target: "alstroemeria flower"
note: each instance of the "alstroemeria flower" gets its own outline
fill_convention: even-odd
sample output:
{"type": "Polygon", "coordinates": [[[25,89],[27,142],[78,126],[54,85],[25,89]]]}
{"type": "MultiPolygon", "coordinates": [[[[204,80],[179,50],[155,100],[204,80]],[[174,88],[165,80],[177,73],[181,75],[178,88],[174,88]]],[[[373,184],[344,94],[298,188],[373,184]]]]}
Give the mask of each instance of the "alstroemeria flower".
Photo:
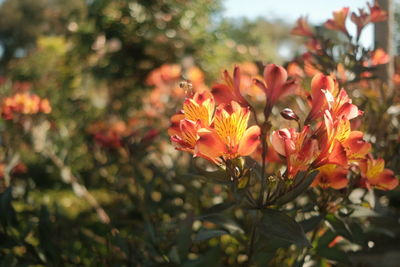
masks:
{"type": "MultiPolygon", "coordinates": [[[[199,121],[195,122],[191,120],[185,119],[181,119],[183,120],[179,120],[178,125],[179,129],[173,129],[171,126],[169,132],[171,135],[171,141],[179,145],[175,148],[178,150],[194,153],[194,149],[197,141],[199,138],[198,132],[201,127],[199,121]]],[[[175,116],[174,120],[178,119],[175,116]]]]}
{"type": "Polygon", "coordinates": [[[309,126],[305,126],[301,132],[297,132],[294,128],[287,128],[279,130],[273,132],[271,136],[271,143],[276,152],[277,152],[281,155],[286,157],[287,169],[288,178],[293,178],[299,171],[303,171],[307,170],[317,157],[319,153],[318,140],[311,138],[311,130],[309,126]]]}
{"type": "Polygon", "coordinates": [[[349,7],[345,7],[341,9],[333,12],[333,19],[330,19],[324,23],[325,27],[328,29],[340,31],[342,31],[344,34],[349,35],[349,34],[345,25],[347,16],[349,11],[349,7]]]}
{"type": "Polygon", "coordinates": [[[336,120],[333,119],[331,113],[327,110],[325,110],[324,119],[324,124],[319,128],[318,133],[321,148],[321,152],[316,160],[314,164],[317,166],[322,166],[326,164],[336,164],[346,167],[348,162],[346,152],[342,144],[349,136],[351,131],[350,126],[350,122],[343,118],[336,120]]]}
{"type": "Polygon", "coordinates": [[[183,111],[185,118],[194,121],[200,120],[204,127],[208,127],[211,123],[212,118],[215,107],[214,99],[209,91],[205,91],[201,93],[195,93],[192,97],[186,98],[186,99],[183,105],[183,111]]]}
{"type": "Polygon", "coordinates": [[[359,131],[351,131],[347,138],[342,142],[342,146],[344,147],[349,162],[352,162],[365,158],[368,153],[370,152],[371,148],[371,144],[365,141],[363,137],[363,133],[359,131]]]}
{"type": "Polygon", "coordinates": [[[318,186],[324,189],[329,187],[335,189],[341,189],[347,186],[348,182],[347,176],[348,170],[338,165],[332,164],[327,164],[317,169],[319,172],[312,184],[313,187],[318,186]]]}
{"type": "Polygon", "coordinates": [[[225,83],[215,84],[212,88],[212,93],[215,99],[219,103],[223,103],[228,104],[234,101],[238,103],[244,107],[249,105],[246,99],[242,95],[240,89],[241,82],[240,79],[240,68],[237,66],[235,66],[233,74],[233,79],[229,74],[227,70],[224,71],[224,79],[225,83]]]}
{"type": "Polygon", "coordinates": [[[377,2],[378,1],[374,1],[374,5],[372,7],[369,2],[367,4],[370,10],[370,21],[373,22],[381,22],[386,20],[388,15],[386,11],[380,8],[380,7],[377,2]]]}
{"type": "Polygon", "coordinates": [[[13,118],[14,116],[18,114],[31,115],[39,113],[39,112],[47,114],[51,112],[51,106],[49,100],[45,98],[41,98],[37,95],[29,92],[23,92],[21,93],[17,93],[12,96],[3,98],[0,108],[3,118],[8,120],[13,118]]]}
{"type": "Polygon", "coordinates": [[[343,89],[339,90],[339,94],[335,97],[334,98],[330,91],[326,91],[324,92],[328,103],[329,109],[331,112],[333,118],[337,118],[342,117],[347,118],[345,119],[350,120],[359,116],[363,114],[363,113],[356,105],[352,104],[352,101],[348,96],[347,92],[343,89]]]}
{"type": "Polygon", "coordinates": [[[211,128],[199,131],[200,138],[197,142],[195,152],[206,156],[210,158],[215,158],[222,157],[226,159],[232,159],[241,156],[246,156],[252,154],[259,143],[260,130],[258,126],[247,127],[250,114],[249,108],[242,107],[236,102],[233,101],[229,104],[220,104],[216,110],[213,123],[211,128]]]}
{"type": "Polygon", "coordinates": [[[255,79],[254,80],[257,86],[261,88],[265,92],[267,99],[267,105],[270,109],[278,100],[278,99],[294,91],[298,86],[295,80],[287,80],[288,76],[286,71],[283,67],[273,64],[268,64],[264,69],[264,75],[263,73],[265,83],[259,80],[255,79]]]}
{"type": "Polygon", "coordinates": [[[357,28],[357,36],[360,36],[362,30],[370,21],[370,14],[366,13],[363,9],[359,9],[359,15],[358,15],[354,12],[352,12],[351,17],[351,21],[352,21],[356,24],[357,28]]]}
{"type": "Polygon", "coordinates": [[[390,56],[381,48],[377,48],[379,49],[374,50],[371,54],[370,60],[363,63],[363,65],[368,67],[372,67],[388,63],[390,60],[390,56]]]}
{"type": "Polygon", "coordinates": [[[305,122],[308,123],[313,120],[314,120],[323,116],[324,112],[328,107],[328,102],[326,96],[326,92],[328,92],[332,95],[335,95],[336,88],[334,80],[329,76],[321,74],[316,74],[313,78],[311,82],[311,93],[312,101],[311,106],[312,104],[311,110],[305,122]]]}
{"type": "Polygon", "coordinates": [[[371,156],[366,159],[362,161],[360,161],[359,165],[361,173],[361,176],[366,187],[373,187],[384,190],[391,190],[398,186],[399,181],[394,175],[393,171],[384,168],[385,166],[384,160],[382,158],[374,159],[371,156]]]}
{"type": "Polygon", "coordinates": [[[305,74],[303,70],[299,65],[298,63],[294,62],[290,62],[287,67],[287,72],[289,76],[294,77],[304,78],[305,74]]]}
{"type": "Polygon", "coordinates": [[[301,17],[297,20],[296,25],[291,31],[291,34],[301,36],[312,37],[313,35],[313,33],[311,28],[309,25],[306,17],[301,17]]]}
{"type": "Polygon", "coordinates": [[[321,54],[322,47],[321,43],[318,39],[314,38],[312,38],[307,41],[306,46],[308,50],[309,51],[313,52],[317,54],[321,54]]]}

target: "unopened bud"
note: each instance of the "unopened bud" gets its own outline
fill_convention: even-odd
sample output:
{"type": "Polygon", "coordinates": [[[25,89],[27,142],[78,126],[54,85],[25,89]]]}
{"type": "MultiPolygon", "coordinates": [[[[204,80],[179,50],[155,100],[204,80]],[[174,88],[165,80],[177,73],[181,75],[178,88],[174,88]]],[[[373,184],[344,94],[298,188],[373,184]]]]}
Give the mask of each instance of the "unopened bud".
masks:
{"type": "Polygon", "coordinates": [[[295,114],[293,110],[288,108],[284,108],[286,109],[283,109],[280,113],[283,118],[287,120],[293,120],[298,121],[299,119],[299,117],[295,114]]]}

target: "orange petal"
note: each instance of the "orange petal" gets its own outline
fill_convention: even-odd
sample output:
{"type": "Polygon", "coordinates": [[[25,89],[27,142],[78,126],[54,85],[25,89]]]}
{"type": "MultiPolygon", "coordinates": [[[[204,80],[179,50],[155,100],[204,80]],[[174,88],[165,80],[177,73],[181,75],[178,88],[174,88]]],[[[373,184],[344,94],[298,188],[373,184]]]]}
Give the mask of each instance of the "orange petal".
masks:
{"type": "Polygon", "coordinates": [[[215,99],[218,103],[230,103],[233,99],[234,101],[234,97],[231,91],[231,90],[227,85],[223,84],[215,84],[212,88],[212,93],[215,99]]]}
{"type": "Polygon", "coordinates": [[[184,119],[185,117],[185,115],[181,113],[177,113],[171,117],[171,123],[169,129],[168,127],[168,132],[169,136],[179,135],[180,133],[180,121],[184,119]]]}
{"type": "Polygon", "coordinates": [[[393,171],[392,171],[388,169],[384,169],[384,171],[379,175],[378,182],[376,185],[378,188],[385,190],[391,190],[397,187],[399,183],[398,179],[395,177],[393,171]]]}
{"type": "Polygon", "coordinates": [[[209,131],[203,132],[200,130],[198,133],[200,137],[199,138],[196,144],[195,149],[195,156],[205,156],[212,159],[222,156],[225,153],[227,153],[227,148],[223,141],[220,139],[217,133],[213,131],[209,131]]]}
{"type": "Polygon", "coordinates": [[[282,130],[275,131],[272,133],[271,138],[271,143],[275,151],[280,154],[284,156],[286,156],[285,141],[285,139],[290,139],[291,137],[290,131],[287,129],[280,129],[282,130]]]}
{"type": "Polygon", "coordinates": [[[250,126],[245,132],[241,140],[240,141],[238,149],[238,153],[243,156],[245,156],[249,155],[254,152],[254,151],[259,143],[260,132],[260,128],[257,126],[250,126]]]}
{"type": "Polygon", "coordinates": [[[282,87],[285,83],[287,79],[287,74],[286,70],[282,67],[274,64],[270,64],[265,67],[264,72],[264,79],[267,85],[266,91],[268,99],[270,103],[270,105],[273,105],[278,99],[281,94],[282,87]]]}
{"type": "Polygon", "coordinates": [[[344,167],[347,167],[347,158],[345,150],[339,141],[335,140],[335,143],[331,152],[329,156],[328,157],[328,163],[335,164],[337,164],[344,167]]]}

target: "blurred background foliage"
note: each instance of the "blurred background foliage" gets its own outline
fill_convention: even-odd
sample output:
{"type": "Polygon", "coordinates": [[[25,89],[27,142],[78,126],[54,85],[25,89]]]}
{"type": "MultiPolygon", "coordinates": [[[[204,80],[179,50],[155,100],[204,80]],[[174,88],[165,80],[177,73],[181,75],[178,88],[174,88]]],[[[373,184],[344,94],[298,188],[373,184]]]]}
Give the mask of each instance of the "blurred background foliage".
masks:
{"type": "MultiPolygon", "coordinates": [[[[240,265],[246,260],[246,249],[241,244],[241,228],[248,226],[241,209],[230,209],[227,213],[236,220],[223,218],[199,218],[212,206],[232,198],[219,183],[213,184],[199,176],[189,174],[196,172],[199,162],[191,163],[189,155],[180,154],[170,146],[166,131],[170,116],[176,112],[183,98],[182,92],[166,96],[163,89],[173,90],[182,79],[197,80],[201,87],[219,79],[222,68],[231,69],[235,63],[248,61],[260,66],[268,62],[281,64],[304,51],[302,39],[290,37],[291,26],[280,20],[223,18],[223,1],[199,0],[86,0],[0,0],[0,97],[9,96],[15,88],[27,87],[41,97],[49,98],[53,111],[47,115],[41,114],[18,123],[0,120],[0,160],[3,171],[0,200],[0,266],[205,266],[240,265]],[[224,235],[219,239],[192,242],[192,231],[200,231],[205,226],[218,225],[235,236],[224,235]],[[176,65],[176,69],[161,69],[161,84],[146,78],[167,63],[176,65]],[[20,162],[26,165],[24,171],[11,171],[20,162]],[[12,176],[9,185],[4,181],[9,172],[12,176]]],[[[377,228],[372,237],[382,231],[384,236],[382,243],[398,243],[400,230],[397,220],[384,222],[393,225],[393,231],[377,228]]],[[[287,249],[278,251],[282,266],[290,266],[293,262],[285,260],[295,250],[286,243],[287,249]]],[[[276,252],[276,248],[267,246],[259,257],[265,264],[276,252]]],[[[390,203],[398,214],[400,195],[397,191],[391,193],[390,203]]],[[[333,259],[340,262],[340,252],[333,259]]]]}

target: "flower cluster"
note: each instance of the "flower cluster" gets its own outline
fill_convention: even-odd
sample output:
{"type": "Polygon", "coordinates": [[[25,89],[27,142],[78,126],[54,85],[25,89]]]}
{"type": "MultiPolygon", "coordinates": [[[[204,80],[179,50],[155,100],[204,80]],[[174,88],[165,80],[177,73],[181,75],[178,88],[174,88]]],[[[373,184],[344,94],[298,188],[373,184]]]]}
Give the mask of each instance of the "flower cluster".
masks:
{"type": "Polygon", "coordinates": [[[281,98],[299,89],[298,80],[288,78],[288,73],[285,68],[270,63],[264,69],[263,80],[254,79],[254,84],[261,89],[266,100],[264,110],[264,122],[259,122],[255,109],[243,95],[240,68],[236,66],[232,76],[225,70],[223,77],[224,82],[214,85],[211,91],[198,92],[188,95],[183,105],[183,109],[172,117],[169,134],[177,149],[189,152],[196,156],[205,158],[217,164],[226,164],[228,160],[243,156],[250,156],[260,160],[260,152],[265,158],[264,164],[271,162],[283,162],[287,170],[277,176],[291,180],[301,172],[317,169],[319,172],[312,185],[327,188],[342,189],[349,185],[350,179],[355,179],[353,184],[364,187],[373,187],[385,190],[394,189],[399,183],[392,171],[385,169],[383,159],[374,159],[371,154],[371,144],[364,140],[364,133],[351,126],[351,121],[363,114],[332,75],[316,74],[311,81],[311,90],[299,93],[310,106],[308,114],[304,117],[296,114],[293,110],[286,108],[281,112],[282,117],[290,121],[296,121],[298,128],[281,128],[268,133],[272,127],[269,118],[274,108],[281,98]],[[249,126],[250,114],[254,115],[255,125],[249,126]]]}
{"type": "Polygon", "coordinates": [[[5,97],[2,101],[1,112],[3,119],[10,120],[14,118],[14,116],[18,114],[29,115],[40,113],[44,113],[46,114],[50,113],[52,109],[49,101],[45,98],[40,98],[38,95],[27,92],[21,92],[14,95],[10,97],[5,97]]]}
{"type": "Polygon", "coordinates": [[[331,187],[335,189],[342,189],[348,185],[350,169],[353,171],[357,170],[361,177],[359,182],[360,186],[375,187],[388,190],[398,186],[398,180],[390,170],[384,168],[384,159],[373,159],[371,153],[371,144],[364,140],[363,133],[352,129],[350,121],[363,113],[354,105],[344,89],[338,90],[337,83],[332,77],[319,74],[313,78],[311,85],[311,109],[305,121],[306,124],[299,133],[293,128],[281,129],[273,132],[271,142],[276,151],[286,158],[288,178],[294,177],[300,171],[305,171],[311,167],[316,168],[320,171],[313,184],[324,188],[331,187]]]}
{"type": "Polygon", "coordinates": [[[258,144],[259,140],[260,130],[258,126],[247,127],[250,115],[250,111],[248,107],[243,107],[237,102],[233,100],[219,104],[216,108],[214,98],[209,91],[205,91],[201,93],[195,93],[191,96],[187,97],[181,111],[172,117],[169,132],[172,142],[176,143],[179,150],[187,151],[216,163],[220,163],[224,160],[229,160],[237,157],[250,155],[254,151],[258,144]]]}
{"type": "MultiPolygon", "coordinates": [[[[368,3],[368,11],[359,8],[358,13],[350,11],[348,6],[333,12],[333,18],[327,20],[323,25],[325,29],[336,31],[346,36],[348,51],[342,51],[340,55],[331,51],[337,50],[332,47],[338,44],[331,42],[329,36],[324,37],[323,31],[314,30],[308,23],[306,17],[300,17],[291,32],[293,35],[302,36],[307,38],[306,45],[308,51],[301,57],[295,60],[292,67],[299,64],[304,66],[304,73],[300,67],[301,76],[305,74],[311,77],[318,73],[334,73],[340,82],[359,82],[374,77],[374,67],[388,63],[389,57],[383,49],[379,48],[371,51],[364,48],[359,44],[360,37],[366,25],[383,21],[387,19],[387,12],[379,7],[376,1],[373,5],[368,3]],[[350,17],[351,21],[357,29],[356,35],[352,36],[349,32],[346,23],[350,13],[350,17]]],[[[365,83],[359,83],[364,87],[365,83]]]]}

